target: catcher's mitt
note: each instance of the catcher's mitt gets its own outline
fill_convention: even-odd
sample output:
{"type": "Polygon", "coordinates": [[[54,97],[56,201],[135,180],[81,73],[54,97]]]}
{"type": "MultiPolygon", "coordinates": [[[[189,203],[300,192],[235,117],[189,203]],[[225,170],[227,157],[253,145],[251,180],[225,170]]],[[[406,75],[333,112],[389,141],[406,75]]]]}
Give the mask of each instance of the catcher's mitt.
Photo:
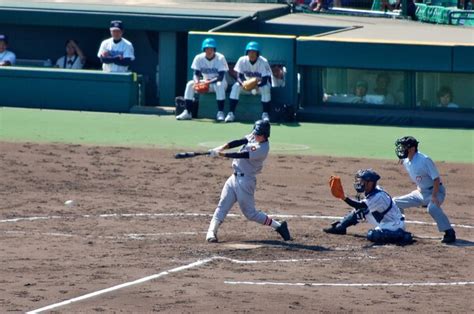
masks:
{"type": "Polygon", "coordinates": [[[242,87],[245,91],[250,91],[256,88],[257,88],[258,84],[259,83],[257,78],[253,77],[255,78],[251,78],[243,82],[242,87]]]}
{"type": "Polygon", "coordinates": [[[341,181],[340,177],[338,176],[331,176],[329,182],[330,189],[333,196],[340,199],[344,200],[345,198],[345,196],[341,181]]]}
{"type": "Polygon", "coordinates": [[[207,82],[198,82],[200,83],[195,83],[194,88],[194,89],[196,92],[201,94],[209,92],[209,83],[207,82]]]}

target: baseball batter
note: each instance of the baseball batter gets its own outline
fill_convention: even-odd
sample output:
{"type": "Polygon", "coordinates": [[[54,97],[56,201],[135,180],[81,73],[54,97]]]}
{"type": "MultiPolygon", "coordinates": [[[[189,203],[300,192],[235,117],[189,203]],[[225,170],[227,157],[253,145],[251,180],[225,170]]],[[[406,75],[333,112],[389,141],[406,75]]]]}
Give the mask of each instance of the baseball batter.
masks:
{"type": "Polygon", "coordinates": [[[184,96],[186,104],[186,108],[180,115],[176,116],[176,120],[190,120],[192,117],[191,113],[195,94],[195,85],[199,82],[207,82],[209,85],[209,92],[215,92],[216,96],[218,111],[217,110],[216,120],[220,122],[224,120],[224,115],[225,93],[227,87],[227,83],[225,77],[225,73],[229,70],[227,62],[223,54],[216,52],[217,48],[217,42],[212,38],[207,38],[202,42],[201,53],[195,56],[191,67],[194,72],[193,80],[191,80],[187,83],[184,96]]]}
{"type": "Polygon", "coordinates": [[[456,241],[456,236],[448,218],[443,211],[441,207],[446,195],[445,188],[441,181],[439,173],[433,161],[426,155],[418,151],[418,146],[419,142],[412,136],[406,136],[399,139],[395,142],[395,152],[400,161],[404,166],[411,179],[416,185],[417,189],[408,194],[403,196],[395,197],[394,201],[402,211],[407,208],[413,207],[426,206],[429,213],[437,224],[439,231],[445,233],[441,242],[444,243],[452,243],[456,241]]]}
{"type": "Polygon", "coordinates": [[[346,234],[346,229],[350,226],[355,225],[361,220],[366,220],[376,228],[370,229],[367,234],[367,240],[377,243],[394,243],[405,244],[413,242],[411,233],[405,231],[404,217],[398,207],[392,200],[391,196],[376,184],[380,177],[376,172],[371,169],[361,169],[355,174],[354,189],[359,193],[364,193],[365,198],[360,201],[354,200],[345,196],[340,197],[349,205],[355,209],[345,216],[342,220],[334,222],[330,228],[323,229],[324,232],[334,234],[346,234]]]}
{"type": "Polygon", "coordinates": [[[234,121],[235,117],[235,110],[239,100],[240,92],[250,93],[242,90],[243,82],[251,78],[256,78],[259,80],[258,87],[250,92],[255,95],[260,94],[262,106],[263,107],[262,120],[269,121],[269,115],[271,103],[271,80],[272,72],[268,61],[260,55],[261,50],[260,46],[257,42],[253,41],[248,43],[245,49],[245,56],[240,57],[235,66],[234,69],[237,73],[237,82],[232,87],[230,97],[230,110],[226,118],[226,122],[234,121]]]}
{"type": "Polygon", "coordinates": [[[123,33],[123,25],[122,21],[115,20],[117,21],[111,21],[109,29],[112,37],[103,41],[100,46],[98,53],[98,56],[103,64],[102,67],[105,72],[129,72],[129,67],[135,58],[134,53],[134,49],[132,43],[122,37],[123,33]]]}
{"type": "Polygon", "coordinates": [[[270,146],[268,138],[270,137],[270,124],[268,121],[258,120],[255,124],[252,133],[241,139],[232,141],[222,146],[209,150],[211,157],[222,157],[233,158],[232,166],[233,173],[226,182],[221,193],[220,200],[210,223],[206,238],[207,242],[218,242],[217,233],[219,227],[226,217],[235,202],[238,202],[242,212],[248,220],[254,221],[260,224],[270,226],[276,230],[286,242],[291,239],[286,221],[280,222],[270,218],[264,213],[255,208],[254,194],[256,186],[256,175],[261,172],[265,160],[269,152],[270,146]],[[224,152],[224,150],[233,148],[242,146],[239,152],[224,152]]]}

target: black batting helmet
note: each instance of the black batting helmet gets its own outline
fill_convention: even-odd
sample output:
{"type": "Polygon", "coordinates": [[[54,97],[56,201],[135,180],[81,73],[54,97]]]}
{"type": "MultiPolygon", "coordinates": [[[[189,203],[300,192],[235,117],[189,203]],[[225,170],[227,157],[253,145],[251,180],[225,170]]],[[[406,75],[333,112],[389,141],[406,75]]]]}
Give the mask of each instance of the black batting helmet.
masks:
{"type": "Polygon", "coordinates": [[[379,174],[377,174],[374,170],[370,169],[361,169],[356,172],[355,176],[354,187],[355,190],[360,193],[365,191],[365,182],[362,182],[361,180],[374,182],[374,186],[376,185],[377,181],[381,178],[379,174]]]}
{"type": "Polygon", "coordinates": [[[271,137],[270,136],[270,127],[271,129],[270,123],[269,121],[259,120],[257,121],[256,121],[254,126],[253,131],[255,135],[263,135],[267,138],[271,137]]]}
{"type": "Polygon", "coordinates": [[[419,142],[412,136],[406,136],[396,140],[395,145],[395,152],[397,156],[399,159],[403,159],[408,157],[408,149],[412,147],[414,147],[418,148],[418,146],[419,142]]]}

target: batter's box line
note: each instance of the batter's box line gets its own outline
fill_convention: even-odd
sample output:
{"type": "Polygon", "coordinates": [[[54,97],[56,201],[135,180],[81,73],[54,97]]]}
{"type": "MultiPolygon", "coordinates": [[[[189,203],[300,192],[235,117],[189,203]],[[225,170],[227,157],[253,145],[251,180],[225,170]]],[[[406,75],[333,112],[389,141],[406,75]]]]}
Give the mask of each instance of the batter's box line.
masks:
{"type": "MultiPolygon", "coordinates": [[[[77,297],[49,305],[27,312],[27,314],[35,314],[65,306],[74,303],[85,300],[118,290],[143,283],[186,270],[202,266],[214,261],[225,261],[238,264],[247,264],[270,263],[291,263],[320,260],[330,261],[335,259],[293,259],[271,260],[242,260],[234,259],[222,256],[214,256],[209,258],[198,260],[189,264],[177,267],[172,269],[148,276],[132,281],[124,283],[90,293],[77,297]]],[[[336,259],[361,259],[365,257],[340,257],[336,259]]]]}
{"type": "MultiPolygon", "coordinates": [[[[172,213],[116,213],[93,215],[63,216],[48,216],[26,217],[22,217],[0,220],[0,223],[14,223],[22,221],[30,221],[54,219],[66,219],[89,218],[119,218],[123,217],[127,218],[140,217],[157,217],[155,218],[164,217],[212,217],[212,214],[200,213],[185,213],[176,212],[172,213]]],[[[270,217],[279,218],[311,219],[336,220],[344,218],[340,216],[310,215],[302,214],[304,215],[277,214],[269,214],[270,217]]],[[[435,226],[436,223],[425,222],[421,221],[412,221],[408,220],[405,222],[409,224],[430,225],[435,226]]],[[[474,226],[462,224],[451,224],[451,226],[459,228],[474,229],[474,226]]],[[[236,218],[236,217],[241,218],[245,216],[239,214],[228,214],[227,217],[236,218]]]]}
{"type": "Polygon", "coordinates": [[[403,283],[399,282],[391,283],[301,283],[279,282],[251,281],[224,281],[225,284],[232,285],[244,285],[267,286],[287,286],[310,287],[402,287],[431,286],[459,286],[474,285],[474,281],[448,282],[415,282],[403,283]]]}

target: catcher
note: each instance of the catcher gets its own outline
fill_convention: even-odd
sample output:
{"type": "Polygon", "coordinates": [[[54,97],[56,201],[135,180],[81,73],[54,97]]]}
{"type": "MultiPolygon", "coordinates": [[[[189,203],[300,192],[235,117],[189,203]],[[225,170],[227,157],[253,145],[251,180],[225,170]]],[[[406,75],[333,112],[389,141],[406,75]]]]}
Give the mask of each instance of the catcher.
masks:
{"type": "Polygon", "coordinates": [[[223,54],[216,52],[217,48],[217,42],[212,38],[207,38],[202,42],[201,53],[195,56],[191,67],[194,72],[193,80],[191,80],[187,83],[184,96],[186,109],[181,114],[175,117],[178,120],[188,120],[192,119],[193,100],[196,92],[199,93],[215,92],[216,96],[218,111],[217,110],[216,120],[220,122],[224,120],[224,116],[225,92],[227,87],[227,83],[225,78],[225,74],[228,70],[228,64],[223,54]]]}
{"type": "Polygon", "coordinates": [[[245,50],[245,56],[240,57],[235,66],[234,69],[237,74],[237,81],[232,87],[230,95],[230,108],[225,120],[227,122],[233,122],[235,119],[235,112],[239,99],[240,94],[242,90],[246,93],[255,95],[260,94],[262,106],[263,107],[262,120],[269,121],[269,117],[271,97],[271,78],[272,72],[268,61],[260,55],[260,46],[257,42],[253,41],[247,44],[245,50]]]}
{"type": "Polygon", "coordinates": [[[270,226],[286,241],[291,239],[286,221],[279,222],[269,217],[264,213],[255,208],[255,203],[254,194],[256,186],[256,175],[261,172],[265,160],[268,154],[270,147],[268,138],[270,137],[270,124],[268,121],[258,120],[255,124],[252,133],[241,139],[232,141],[226,144],[210,150],[209,151],[211,157],[220,157],[233,158],[232,166],[233,170],[233,174],[228,178],[222,190],[219,202],[210,223],[206,237],[206,241],[211,242],[218,242],[217,233],[219,227],[226,217],[233,205],[238,202],[242,212],[247,219],[251,220],[263,225],[270,226]],[[239,152],[224,152],[224,150],[233,148],[242,146],[239,152]]]}
{"type": "Polygon", "coordinates": [[[366,220],[376,228],[368,230],[367,237],[368,240],[379,244],[391,243],[402,244],[408,244],[413,241],[411,233],[405,231],[404,217],[397,206],[392,200],[391,196],[376,184],[380,177],[376,172],[371,169],[360,169],[355,176],[354,187],[357,193],[364,193],[365,198],[359,201],[346,197],[339,177],[332,176],[329,182],[332,194],[337,198],[342,200],[354,209],[341,220],[332,223],[331,227],[323,229],[324,232],[334,234],[346,234],[346,229],[362,220],[366,220]]]}

